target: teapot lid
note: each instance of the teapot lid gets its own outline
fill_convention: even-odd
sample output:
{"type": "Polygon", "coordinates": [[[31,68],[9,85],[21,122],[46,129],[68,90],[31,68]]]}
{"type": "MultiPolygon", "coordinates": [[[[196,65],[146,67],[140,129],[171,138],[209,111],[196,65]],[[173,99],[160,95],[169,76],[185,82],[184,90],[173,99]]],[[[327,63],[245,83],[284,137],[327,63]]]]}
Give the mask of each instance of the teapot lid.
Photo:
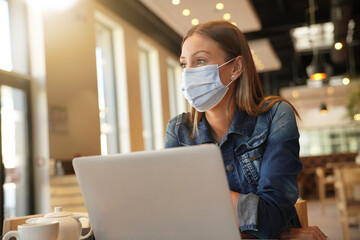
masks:
{"type": "Polygon", "coordinates": [[[46,218],[51,218],[64,217],[70,216],[74,215],[70,212],[64,212],[62,211],[62,207],[55,207],[54,210],[54,212],[49,213],[44,216],[46,218]]]}

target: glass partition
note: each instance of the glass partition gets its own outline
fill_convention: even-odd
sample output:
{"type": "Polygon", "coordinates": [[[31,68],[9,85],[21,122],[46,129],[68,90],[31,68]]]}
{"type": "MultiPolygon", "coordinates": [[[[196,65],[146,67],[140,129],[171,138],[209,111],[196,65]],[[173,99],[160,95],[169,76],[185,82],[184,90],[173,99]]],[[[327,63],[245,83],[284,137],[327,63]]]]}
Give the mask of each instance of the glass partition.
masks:
{"type": "Polygon", "coordinates": [[[29,175],[30,171],[29,160],[29,133],[28,118],[27,95],[24,90],[4,85],[0,85],[1,117],[1,145],[2,163],[4,167],[5,176],[3,188],[4,194],[4,218],[27,215],[30,211],[30,203],[29,190],[30,186],[29,175]]]}
{"type": "Polygon", "coordinates": [[[352,125],[344,126],[340,126],[321,128],[317,128],[299,129],[300,135],[300,156],[331,155],[329,154],[335,153],[360,152],[360,128],[359,124],[354,124],[352,125]]]}

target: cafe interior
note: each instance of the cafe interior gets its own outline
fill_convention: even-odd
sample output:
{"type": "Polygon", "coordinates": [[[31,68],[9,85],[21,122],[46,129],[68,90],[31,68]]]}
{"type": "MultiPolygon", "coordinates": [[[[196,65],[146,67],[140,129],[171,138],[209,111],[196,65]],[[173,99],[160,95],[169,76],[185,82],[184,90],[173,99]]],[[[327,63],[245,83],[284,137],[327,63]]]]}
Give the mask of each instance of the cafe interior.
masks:
{"type": "Polygon", "coordinates": [[[181,92],[181,69],[179,62],[182,38],[192,26],[206,21],[223,19],[230,22],[243,31],[249,43],[265,95],[278,95],[290,101],[300,114],[297,122],[300,134],[300,159],[304,167],[298,177],[300,198],[307,203],[306,221],[308,225],[316,225],[331,239],[360,239],[360,1],[354,0],[152,0],[0,0],[0,40],[1,168],[2,185],[0,211],[3,234],[10,229],[7,220],[35,214],[50,213],[57,205],[70,212],[87,212],[71,162],[73,158],[81,156],[104,155],[163,149],[166,124],[171,117],[190,109],[181,92]]]}

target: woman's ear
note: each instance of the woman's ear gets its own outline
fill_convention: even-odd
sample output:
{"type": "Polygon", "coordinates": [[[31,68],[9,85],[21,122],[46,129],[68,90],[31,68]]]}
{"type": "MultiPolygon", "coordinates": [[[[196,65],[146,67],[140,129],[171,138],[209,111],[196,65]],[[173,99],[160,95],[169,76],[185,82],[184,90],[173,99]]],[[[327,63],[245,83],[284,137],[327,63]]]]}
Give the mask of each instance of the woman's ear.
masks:
{"type": "Polygon", "coordinates": [[[239,56],[235,58],[233,68],[232,74],[234,77],[234,79],[236,79],[240,77],[243,72],[243,60],[242,56],[239,56]]]}

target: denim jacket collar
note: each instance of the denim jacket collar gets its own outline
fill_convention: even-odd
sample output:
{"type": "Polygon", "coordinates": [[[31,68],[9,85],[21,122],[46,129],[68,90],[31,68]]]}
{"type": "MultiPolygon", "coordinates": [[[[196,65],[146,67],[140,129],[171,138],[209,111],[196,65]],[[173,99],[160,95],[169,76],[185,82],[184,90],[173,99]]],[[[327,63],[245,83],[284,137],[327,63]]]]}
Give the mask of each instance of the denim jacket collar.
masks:
{"type": "MultiPolygon", "coordinates": [[[[228,135],[233,134],[237,134],[244,135],[250,137],[252,134],[254,130],[256,122],[256,118],[253,117],[247,114],[246,111],[238,110],[240,109],[236,108],[232,122],[229,129],[220,145],[225,141],[226,141],[228,135]]],[[[198,124],[198,131],[197,131],[195,139],[194,139],[196,144],[213,143],[215,142],[211,136],[209,123],[204,115],[201,119],[198,124]]]]}
{"type": "Polygon", "coordinates": [[[195,144],[213,143],[215,143],[215,142],[211,136],[210,129],[211,129],[207,120],[206,121],[205,113],[198,124],[198,128],[196,133],[196,137],[194,138],[195,144]]]}
{"type": "Polygon", "coordinates": [[[252,134],[254,130],[256,121],[256,118],[247,114],[247,112],[236,108],[232,122],[232,123],[227,134],[233,133],[243,135],[250,137],[252,134]]]}

